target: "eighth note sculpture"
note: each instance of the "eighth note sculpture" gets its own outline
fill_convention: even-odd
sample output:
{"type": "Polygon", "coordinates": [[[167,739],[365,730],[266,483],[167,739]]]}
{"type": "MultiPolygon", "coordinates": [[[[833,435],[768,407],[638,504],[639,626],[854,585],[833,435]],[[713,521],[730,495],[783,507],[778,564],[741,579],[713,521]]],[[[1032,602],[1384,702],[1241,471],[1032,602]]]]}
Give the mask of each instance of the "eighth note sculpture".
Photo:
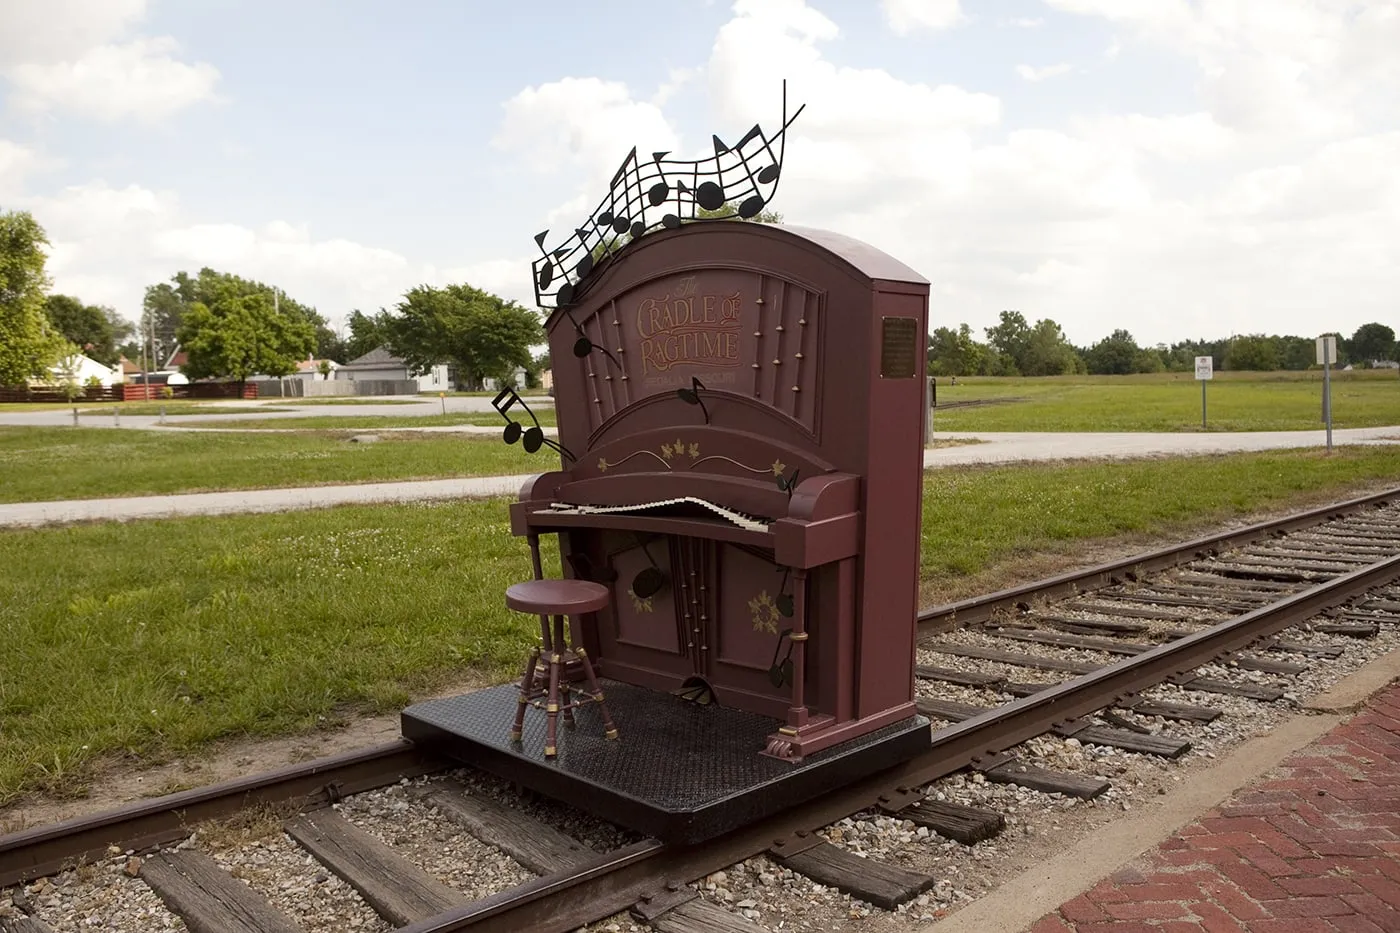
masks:
{"type": "MultiPolygon", "coordinates": [[[[694,161],[668,160],[669,151],[653,152],[649,160],[639,160],[635,145],[612,178],[607,194],[584,223],[562,245],[546,250],[547,229],[534,237],[543,256],[532,264],[536,303],[542,309],[566,309],[580,300],[587,288],[590,274],[625,246],[656,229],[676,229],[684,222],[709,219],[696,216],[699,210],[716,211],[727,203],[738,202],[736,219],[754,218],[770,203],[782,173],[786,131],[805,107],[804,103],[789,117],[785,81],[782,96],[782,122],[779,130],[770,138],[757,123],[732,147],[713,135],[714,156],[694,161]]],[[[591,348],[575,348],[578,355],[587,355],[591,348]]]]}

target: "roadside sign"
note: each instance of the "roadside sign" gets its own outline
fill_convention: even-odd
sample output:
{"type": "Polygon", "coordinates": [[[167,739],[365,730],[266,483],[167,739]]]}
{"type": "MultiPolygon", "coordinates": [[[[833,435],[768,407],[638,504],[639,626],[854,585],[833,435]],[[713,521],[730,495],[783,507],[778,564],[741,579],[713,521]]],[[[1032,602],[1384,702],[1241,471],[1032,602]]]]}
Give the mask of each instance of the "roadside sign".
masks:
{"type": "Polygon", "coordinates": [[[1335,334],[1316,338],[1316,362],[1320,365],[1328,365],[1337,363],[1336,339],[1335,334]]]}
{"type": "Polygon", "coordinates": [[[1198,380],[1211,380],[1213,377],[1213,357],[1209,356],[1197,356],[1195,359],[1195,378],[1198,380]]]}

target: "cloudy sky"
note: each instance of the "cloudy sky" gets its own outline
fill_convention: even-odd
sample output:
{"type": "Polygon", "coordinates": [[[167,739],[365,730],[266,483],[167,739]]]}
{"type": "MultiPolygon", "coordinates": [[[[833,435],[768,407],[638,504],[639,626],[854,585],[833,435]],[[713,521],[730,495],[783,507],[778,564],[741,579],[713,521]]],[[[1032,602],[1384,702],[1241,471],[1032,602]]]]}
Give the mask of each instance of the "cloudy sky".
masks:
{"type": "Polygon", "coordinates": [[[391,305],[413,284],[464,281],[529,303],[533,233],[577,225],[629,148],[703,154],[712,133],[737,138],[757,120],[776,125],[783,77],[791,100],[808,106],[791,133],[784,177],[773,204],[791,222],[840,230],[884,249],[933,280],[932,321],[990,326],[1003,308],[1057,320],[1082,345],[1124,326],[1144,343],[1249,332],[1348,332],[1366,321],[1400,322],[1400,0],[606,0],[507,4],[472,0],[7,0],[0,7],[0,209],[30,209],[51,235],[54,288],[137,317],[144,286],[204,265],[275,283],[332,319],[391,305]]]}

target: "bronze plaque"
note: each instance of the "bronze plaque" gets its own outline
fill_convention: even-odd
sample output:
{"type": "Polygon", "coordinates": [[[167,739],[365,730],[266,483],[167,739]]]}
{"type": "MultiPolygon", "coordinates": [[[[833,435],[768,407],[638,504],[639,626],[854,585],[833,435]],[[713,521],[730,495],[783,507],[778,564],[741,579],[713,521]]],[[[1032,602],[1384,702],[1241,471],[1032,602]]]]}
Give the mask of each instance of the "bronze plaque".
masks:
{"type": "Polygon", "coordinates": [[[880,376],[884,378],[913,378],[916,374],[916,363],[918,340],[918,321],[914,317],[882,317],[880,376]]]}

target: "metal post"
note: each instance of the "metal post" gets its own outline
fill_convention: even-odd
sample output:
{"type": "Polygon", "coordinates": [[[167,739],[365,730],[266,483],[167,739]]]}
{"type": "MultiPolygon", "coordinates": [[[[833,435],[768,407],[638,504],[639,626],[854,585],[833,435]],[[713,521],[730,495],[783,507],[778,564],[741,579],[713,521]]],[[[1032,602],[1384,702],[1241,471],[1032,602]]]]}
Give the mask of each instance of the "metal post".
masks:
{"type": "Polygon", "coordinates": [[[1207,427],[1207,411],[1206,388],[1206,380],[1201,380],[1202,398],[1202,427],[1204,431],[1207,427]]]}
{"type": "Polygon", "coordinates": [[[1332,452],[1333,445],[1332,440],[1332,417],[1330,401],[1330,360],[1324,363],[1323,413],[1326,424],[1326,442],[1328,454],[1332,452]]]}

